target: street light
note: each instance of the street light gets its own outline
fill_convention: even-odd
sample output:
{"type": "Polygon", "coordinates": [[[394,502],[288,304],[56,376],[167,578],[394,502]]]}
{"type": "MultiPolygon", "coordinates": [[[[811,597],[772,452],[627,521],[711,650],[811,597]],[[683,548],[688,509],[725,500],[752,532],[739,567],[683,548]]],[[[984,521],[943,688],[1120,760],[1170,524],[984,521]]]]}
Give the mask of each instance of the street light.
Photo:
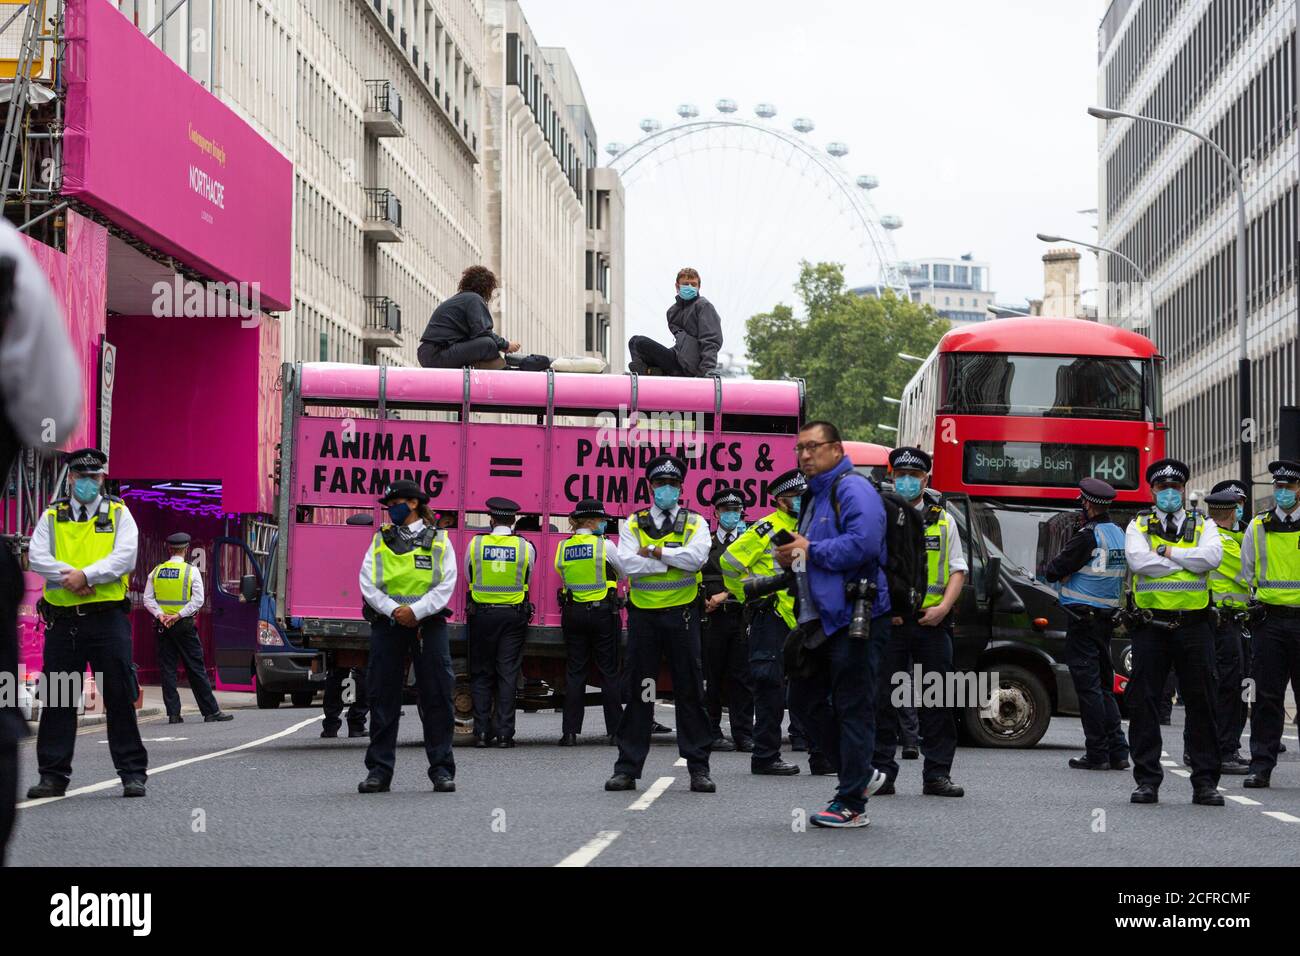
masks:
{"type": "Polygon", "coordinates": [[[1032,317],[1032,313],[1016,311],[1008,308],[994,305],[986,306],[986,312],[991,314],[996,318],[1002,318],[1008,316],[1017,316],[1032,317]]]}
{"type": "Polygon", "coordinates": [[[887,425],[883,423],[879,423],[877,427],[883,430],[895,433],[899,432],[897,428],[893,426],[887,425]]]}
{"type": "Polygon", "coordinates": [[[902,406],[900,405],[902,404],[901,400],[891,397],[881,395],[882,400],[889,404],[902,406]]]}
{"type": "MultiPolygon", "coordinates": [[[[1036,237],[1040,240],[1047,243],[1066,242],[1081,246],[1096,252],[1116,256],[1129,265],[1137,275],[1142,284],[1144,292],[1149,288],[1149,281],[1145,273],[1132,259],[1115,249],[1073,239],[1064,238],[1059,236],[1041,233],[1037,233],[1036,237]]],[[[1149,316],[1151,311],[1144,306],[1144,311],[1149,316]]]]}
{"type": "Polygon", "coordinates": [[[1240,478],[1247,493],[1246,509],[1250,510],[1253,487],[1252,451],[1249,442],[1245,439],[1247,423],[1251,417],[1251,371],[1247,348],[1246,238],[1246,211],[1244,187],[1239,170],[1225,150],[1210,137],[1193,128],[1168,121],[1112,109],[1093,106],[1087,109],[1088,115],[1105,120],[1125,118],[1178,130],[1193,136],[1206,143],[1228,168],[1237,193],[1236,292],[1239,333],[1239,400],[1241,433],[1243,437],[1240,443],[1240,478]]]}
{"type": "Polygon", "coordinates": [[[924,363],[927,359],[902,352],[897,352],[898,357],[902,359],[919,363],[924,363]]]}

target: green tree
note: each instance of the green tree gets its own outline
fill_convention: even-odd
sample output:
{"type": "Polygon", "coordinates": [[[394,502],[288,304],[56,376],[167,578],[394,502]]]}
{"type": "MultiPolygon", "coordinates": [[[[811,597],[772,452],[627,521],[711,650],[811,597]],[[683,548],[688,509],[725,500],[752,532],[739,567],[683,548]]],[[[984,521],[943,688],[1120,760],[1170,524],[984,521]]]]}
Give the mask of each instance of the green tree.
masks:
{"type": "Polygon", "coordinates": [[[930,307],[913,303],[888,291],[880,298],[858,296],[847,289],[841,263],[811,263],[804,261],[795,289],[805,314],[798,318],[790,306],[778,303],[771,311],[753,316],[747,322],[746,345],[755,379],[805,378],[808,417],[836,422],[844,438],[895,445],[895,433],[877,428],[878,423],[893,424],[896,420],[896,407],[884,402],[882,396],[899,397],[918,366],[897,356],[900,351],[925,357],[950,326],[930,307]]]}

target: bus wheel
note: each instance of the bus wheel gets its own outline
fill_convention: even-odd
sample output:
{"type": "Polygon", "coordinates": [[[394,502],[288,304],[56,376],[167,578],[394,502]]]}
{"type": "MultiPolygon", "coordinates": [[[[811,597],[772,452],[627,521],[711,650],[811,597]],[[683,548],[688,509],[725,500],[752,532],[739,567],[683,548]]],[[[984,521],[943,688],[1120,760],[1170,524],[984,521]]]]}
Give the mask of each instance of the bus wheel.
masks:
{"type": "Polygon", "coordinates": [[[1023,667],[1007,664],[1000,664],[995,667],[1000,679],[988,712],[977,707],[965,709],[963,713],[966,729],[976,745],[1001,748],[1028,748],[1034,746],[1046,732],[1051,716],[1051,702],[1047,690],[1036,675],[1023,667]]]}
{"type": "Polygon", "coordinates": [[[315,691],[296,691],[291,694],[292,704],[296,707],[311,707],[315,696],[315,691]]]}
{"type": "Polygon", "coordinates": [[[255,688],[256,696],[256,702],[259,709],[274,709],[279,707],[283,700],[283,694],[265,690],[260,685],[255,688]]]}

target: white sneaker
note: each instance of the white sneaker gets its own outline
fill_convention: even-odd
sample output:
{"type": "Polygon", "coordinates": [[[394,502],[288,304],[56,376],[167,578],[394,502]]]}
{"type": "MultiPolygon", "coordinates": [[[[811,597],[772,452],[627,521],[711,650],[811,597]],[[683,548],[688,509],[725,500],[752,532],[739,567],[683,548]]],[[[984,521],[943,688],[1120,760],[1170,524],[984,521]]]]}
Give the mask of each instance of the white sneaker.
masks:
{"type": "Polygon", "coordinates": [[[885,783],[887,779],[886,775],[878,769],[873,768],[871,776],[866,787],[863,792],[864,798],[868,798],[875,794],[885,783]]]}

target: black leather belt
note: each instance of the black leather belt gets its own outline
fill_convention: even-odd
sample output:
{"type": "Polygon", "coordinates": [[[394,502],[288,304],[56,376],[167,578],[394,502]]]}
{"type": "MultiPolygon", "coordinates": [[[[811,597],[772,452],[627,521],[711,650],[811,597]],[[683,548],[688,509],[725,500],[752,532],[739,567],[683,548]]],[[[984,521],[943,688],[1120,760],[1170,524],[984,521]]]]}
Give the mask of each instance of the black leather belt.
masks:
{"type": "Polygon", "coordinates": [[[599,601],[589,602],[571,601],[563,606],[567,609],[606,610],[617,610],[618,606],[616,602],[608,599],[603,599],[599,601]]]}
{"type": "Polygon", "coordinates": [[[1263,603],[1267,615],[1285,619],[1300,618],[1300,607],[1292,606],[1263,603]]]}
{"type": "Polygon", "coordinates": [[[1149,609],[1152,620],[1176,624],[1193,624],[1211,620],[1211,612],[1209,608],[1183,611],[1149,609]]]}
{"type": "Polygon", "coordinates": [[[129,603],[126,599],[117,601],[92,602],[68,606],[53,605],[48,602],[42,601],[41,614],[51,620],[60,620],[95,615],[113,611],[125,611],[129,603]]]}

